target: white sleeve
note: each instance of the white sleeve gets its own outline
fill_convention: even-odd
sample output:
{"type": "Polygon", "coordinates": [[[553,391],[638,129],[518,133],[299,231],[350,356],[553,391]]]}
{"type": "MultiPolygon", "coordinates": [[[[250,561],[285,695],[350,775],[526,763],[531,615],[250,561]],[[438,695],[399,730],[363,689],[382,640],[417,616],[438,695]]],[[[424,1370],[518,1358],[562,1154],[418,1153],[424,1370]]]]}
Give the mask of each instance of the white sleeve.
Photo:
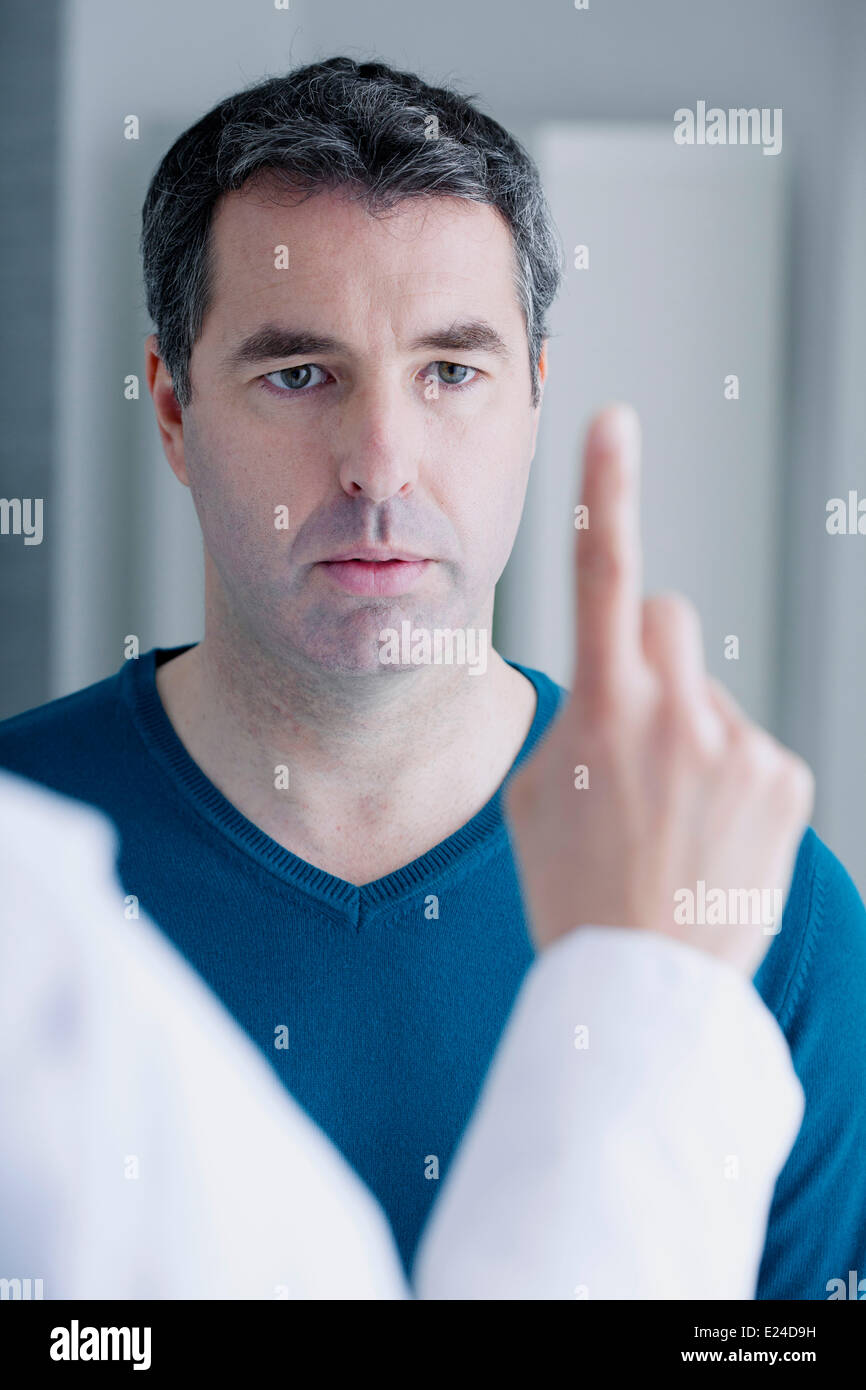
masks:
{"type": "Polygon", "coordinates": [[[543,952],[528,973],[488,1073],[482,1093],[425,1228],[411,1277],[417,1298],[427,1299],[754,1299],[772,1191],[801,1125],[805,1099],[783,1034],[751,982],[733,968],[697,950],[654,933],[586,926],[578,928],[543,952]]]}
{"type": "Polygon", "coordinates": [[[128,919],[115,872],[116,835],[106,818],[89,808],[3,772],[0,777],[0,1238],[4,1277],[23,1280],[44,1299],[399,1299],[411,1297],[384,1212],[324,1133],[291,1098],[261,1054],[187,962],[146,916],[128,919]]]}

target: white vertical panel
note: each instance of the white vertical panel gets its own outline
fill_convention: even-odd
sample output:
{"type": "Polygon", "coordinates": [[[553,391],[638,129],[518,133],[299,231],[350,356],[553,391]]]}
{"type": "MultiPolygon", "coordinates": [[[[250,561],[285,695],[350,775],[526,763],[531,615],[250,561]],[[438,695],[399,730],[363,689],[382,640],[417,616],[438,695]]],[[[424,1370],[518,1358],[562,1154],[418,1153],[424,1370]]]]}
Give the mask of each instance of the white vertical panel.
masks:
{"type": "Polygon", "coordinates": [[[551,315],[550,371],[526,514],[498,599],[497,635],[504,654],[542,668],[567,685],[572,671],[573,512],[579,479],[580,442],[593,410],[613,399],[629,399],[640,412],[644,435],[643,527],[646,591],[675,588],[694,600],[702,615],[709,668],[726,682],[755,719],[774,723],[780,486],[779,440],[783,278],[783,156],[763,156],[759,147],[681,147],[674,144],[671,125],[554,124],[538,129],[532,143],[566,252],[564,289],[551,315]],[[728,633],[740,636],[740,661],[723,660],[723,640],[728,633]],[[740,376],[740,400],[725,400],[722,383],[729,372],[740,376]],[[589,246],[589,270],[573,269],[575,245],[589,246]]]}
{"type": "MultiPolygon", "coordinates": [[[[866,534],[829,535],[826,531],[826,499],[818,498],[811,520],[814,545],[826,567],[827,583],[825,660],[821,663],[822,699],[819,721],[821,756],[817,801],[822,811],[822,832],[866,898],[866,835],[863,830],[866,789],[866,534]]],[[[851,100],[842,132],[846,142],[840,214],[842,251],[837,268],[839,331],[835,396],[831,402],[833,417],[824,469],[826,497],[847,498],[851,490],[866,499],[866,258],[866,146],[862,137],[866,124],[866,82],[862,77],[862,56],[866,51],[866,9],[853,6],[848,18],[852,72],[860,77],[849,85],[851,100]]],[[[807,652],[812,649],[811,632],[800,636],[807,652]]]]}

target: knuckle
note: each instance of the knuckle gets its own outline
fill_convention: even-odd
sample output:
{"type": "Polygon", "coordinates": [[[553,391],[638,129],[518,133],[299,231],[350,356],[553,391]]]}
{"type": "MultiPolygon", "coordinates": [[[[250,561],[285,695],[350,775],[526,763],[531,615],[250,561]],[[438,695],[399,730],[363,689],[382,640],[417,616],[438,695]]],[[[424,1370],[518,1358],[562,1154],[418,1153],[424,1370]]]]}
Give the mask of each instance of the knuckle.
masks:
{"type": "Polygon", "coordinates": [[[781,790],[786,802],[801,814],[809,814],[814,801],[815,779],[812,770],[806,762],[796,754],[788,753],[785,759],[780,776],[781,790]]]}
{"type": "Polygon", "coordinates": [[[609,543],[598,543],[584,547],[578,558],[578,580],[602,588],[617,588],[625,583],[628,572],[627,562],[622,552],[609,543]]]}
{"type": "Polygon", "coordinates": [[[731,723],[729,731],[729,740],[732,752],[745,762],[751,758],[755,747],[754,736],[756,731],[754,727],[746,717],[735,718],[731,723]]]}
{"type": "Polygon", "coordinates": [[[676,591],[664,591],[650,600],[656,603],[661,613],[672,623],[698,623],[700,618],[693,602],[680,592],[676,591]]]}
{"type": "Polygon", "coordinates": [[[661,693],[657,704],[655,735],[659,749],[668,757],[700,766],[714,763],[714,747],[708,736],[707,729],[702,710],[674,686],[666,686],[661,693]]]}
{"type": "Polygon", "coordinates": [[[682,737],[691,759],[702,767],[706,768],[715,767],[724,747],[724,736],[718,721],[706,707],[690,703],[684,709],[683,730],[682,737]]]}
{"type": "Polygon", "coordinates": [[[731,736],[731,745],[734,756],[736,770],[743,783],[754,788],[773,774],[777,766],[777,758],[770,739],[761,729],[747,720],[743,721],[735,726],[731,736]]]}
{"type": "Polygon", "coordinates": [[[812,774],[807,765],[760,726],[749,725],[741,747],[744,773],[750,785],[759,790],[762,786],[782,809],[793,807],[798,813],[811,797],[812,774]]]}
{"type": "Polygon", "coordinates": [[[659,687],[656,706],[656,719],[659,737],[668,742],[681,738],[687,731],[688,720],[686,706],[677,687],[673,684],[667,683],[659,687]]]}
{"type": "Polygon", "coordinates": [[[625,703],[611,685],[602,686],[594,685],[581,692],[581,721],[585,738],[600,754],[611,751],[621,742],[626,712],[625,703]]]}
{"type": "Polygon", "coordinates": [[[664,630],[673,637],[690,638],[701,632],[701,620],[696,605],[689,599],[680,593],[671,591],[652,596],[644,602],[651,622],[664,630]]]}

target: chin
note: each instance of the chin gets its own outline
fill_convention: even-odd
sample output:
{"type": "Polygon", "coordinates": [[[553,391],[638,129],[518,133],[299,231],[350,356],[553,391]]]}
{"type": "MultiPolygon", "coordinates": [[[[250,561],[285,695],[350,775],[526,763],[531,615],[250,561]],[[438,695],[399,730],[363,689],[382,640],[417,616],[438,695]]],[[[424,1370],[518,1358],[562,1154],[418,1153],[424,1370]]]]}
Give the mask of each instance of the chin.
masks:
{"type": "Polygon", "coordinates": [[[385,678],[398,676],[417,670],[417,666],[383,659],[387,647],[382,634],[402,631],[402,624],[409,623],[412,629],[425,628],[429,630],[461,626],[461,621],[439,611],[434,612],[390,598],[371,601],[342,614],[326,611],[319,604],[306,615],[302,628],[291,644],[313,668],[323,672],[369,675],[385,678]]]}

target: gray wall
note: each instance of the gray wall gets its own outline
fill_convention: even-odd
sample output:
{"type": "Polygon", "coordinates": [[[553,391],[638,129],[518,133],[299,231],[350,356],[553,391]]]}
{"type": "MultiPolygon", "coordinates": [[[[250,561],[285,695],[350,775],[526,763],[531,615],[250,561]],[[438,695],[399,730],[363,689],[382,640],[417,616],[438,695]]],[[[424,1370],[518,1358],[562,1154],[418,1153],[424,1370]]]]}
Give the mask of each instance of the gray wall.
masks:
{"type": "MultiPolygon", "coordinates": [[[[53,451],[56,296],[55,210],[57,187],[57,146],[59,49],[57,3],[22,5],[6,0],[0,7],[0,303],[4,322],[0,347],[0,495],[6,498],[44,498],[47,535],[53,519],[49,507],[53,451]]],[[[44,701],[51,689],[51,543],[24,545],[22,536],[0,535],[0,718],[44,701]]]]}

